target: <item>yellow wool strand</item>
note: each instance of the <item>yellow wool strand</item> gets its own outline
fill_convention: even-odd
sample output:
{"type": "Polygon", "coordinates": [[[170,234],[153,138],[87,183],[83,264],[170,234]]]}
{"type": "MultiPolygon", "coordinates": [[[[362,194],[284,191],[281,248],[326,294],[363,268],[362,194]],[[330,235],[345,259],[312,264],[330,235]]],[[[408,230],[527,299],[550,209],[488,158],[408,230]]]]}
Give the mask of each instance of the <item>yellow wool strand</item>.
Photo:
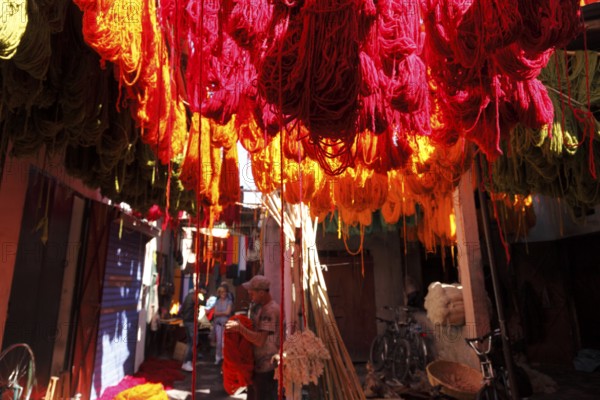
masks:
{"type": "Polygon", "coordinates": [[[10,59],[15,55],[22,38],[26,30],[29,18],[27,11],[27,4],[26,0],[9,0],[1,4],[0,11],[0,40],[0,59],[10,59]]]}

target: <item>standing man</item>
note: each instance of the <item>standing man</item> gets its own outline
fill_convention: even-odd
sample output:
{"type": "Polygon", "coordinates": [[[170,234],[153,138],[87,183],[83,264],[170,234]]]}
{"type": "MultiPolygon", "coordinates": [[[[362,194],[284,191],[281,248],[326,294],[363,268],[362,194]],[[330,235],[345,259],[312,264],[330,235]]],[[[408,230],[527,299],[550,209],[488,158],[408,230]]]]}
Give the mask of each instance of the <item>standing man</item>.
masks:
{"type": "Polygon", "coordinates": [[[278,400],[278,387],[277,382],[274,378],[275,370],[275,365],[272,360],[274,355],[279,354],[280,342],[280,307],[272,298],[270,292],[270,280],[262,275],[256,275],[249,281],[241,285],[248,291],[252,305],[249,311],[249,316],[253,323],[254,331],[242,326],[237,320],[231,320],[226,323],[226,329],[240,334],[253,345],[254,357],[254,369],[252,379],[252,383],[248,388],[247,400],[278,400]]]}
{"type": "MultiPolygon", "coordinates": [[[[184,371],[191,372],[193,371],[193,366],[192,362],[193,354],[194,324],[194,318],[198,318],[198,313],[195,307],[195,290],[192,288],[188,293],[182,304],[180,311],[181,318],[182,318],[186,333],[187,346],[183,361],[184,361],[181,367],[184,371]]],[[[206,291],[204,288],[200,288],[198,292],[198,301],[199,305],[202,305],[206,291]]],[[[202,354],[198,354],[198,358],[202,358],[202,354]]]]}

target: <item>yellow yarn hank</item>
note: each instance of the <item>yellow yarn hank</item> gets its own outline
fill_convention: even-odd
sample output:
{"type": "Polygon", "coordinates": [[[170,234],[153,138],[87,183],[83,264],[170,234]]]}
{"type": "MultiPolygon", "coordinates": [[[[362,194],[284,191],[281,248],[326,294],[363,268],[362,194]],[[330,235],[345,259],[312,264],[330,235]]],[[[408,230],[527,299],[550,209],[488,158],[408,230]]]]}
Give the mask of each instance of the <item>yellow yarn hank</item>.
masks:
{"type": "Polygon", "coordinates": [[[168,396],[161,383],[145,383],[125,390],[116,395],[115,400],[168,400],[168,396]]]}
{"type": "Polygon", "coordinates": [[[27,11],[27,4],[26,0],[8,0],[4,2],[0,8],[0,21],[3,21],[0,25],[0,59],[11,59],[16,53],[19,45],[28,25],[29,17],[27,11]]]}

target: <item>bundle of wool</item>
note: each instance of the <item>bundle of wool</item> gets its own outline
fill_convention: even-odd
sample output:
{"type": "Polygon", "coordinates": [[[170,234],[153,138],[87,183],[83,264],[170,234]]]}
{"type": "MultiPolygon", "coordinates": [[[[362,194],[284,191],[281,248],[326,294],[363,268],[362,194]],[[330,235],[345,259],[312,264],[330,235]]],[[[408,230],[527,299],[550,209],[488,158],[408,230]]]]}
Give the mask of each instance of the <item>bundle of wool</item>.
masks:
{"type": "MultiPolygon", "coordinates": [[[[223,386],[227,393],[232,394],[241,387],[245,387],[252,383],[252,375],[254,358],[252,343],[245,339],[241,334],[229,331],[224,334],[223,363],[223,386]]],[[[243,315],[233,315],[230,319],[239,321],[245,328],[252,329],[252,321],[247,317],[243,315]]]]}
{"type": "Polygon", "coordinates": [[[433,282],[428,287],[428,291],[425,297],[424,307],[427,311],[427,317],[435,324],[464,325],[464,307],[462,291],[462,287],[459,283],[451,284],[445,284],[438,282],[433,282]]]}
{"type": "Polygon", "coordinates": [[[1,6],[0,13],[0,19],[3,23],[0,27],[0,59],[9,59],[14,56],[20,43],[22,37],[27,27],[28,21],[27,0],[11,0],[1,6]]]}
{"type": "Polygon", "coordinates": [[[161,383],[143,383],[143,384],[132,387],[121,392],[116,395],[115,400],[168,400],[168,396],[161,383]]]}
{"type": "Polygon", "coordinates": [[[267,30],[271,22],[273,11],[273,2],[266,0],[236,0],[232,9],[227,29],[232,38],[242,47],[246,49],[251,50],[259,48],[263,40],[267,34],[267,30]]]}
{"type": "MultiPolygon", "coordinates": [[[[267,102],[277,106],[280,113],[287,116],[286,121],[297,119],[308,129],[317,160],[323,168],[329,169],[328,158],[339,157],[344,160],[342,170],[350,164],[349,153],[354,140],[358,100],[357,96],[360,83],[358,34],[360,15],[357,2],[353,0],[336,0],[316,1],[305,1],[299,11],[280,15],[274,12],[272,40],[259,66],[259,92],[267,102]],[[322,25],[336,29],[319,29],[322,25]],[[333,148],[339,148],[339,152],[332,154],[333,148]],[[334,147],[327,143],[328,139],[334,142],[334,147]]],[[[327,170],[333,174],[340,171],[327,170]]]]}
{"type": "Polygon", "coordinates": [[[203,101],[201,108],[203,115],[213,119],[220,124],[226,124],[238,110],[240,98],[245,90],[256,78],[256,71],[250,61],[250,56],[247,50],[240,48],[234,40],[226,33],[222,33],[222,38],[217,49],[213,48],[210,54],[205,54],[206,85],[210,86],[209,97],[203,101]]]}
{"type": "Polygon", "coordinates": [[[223,158],[220,178],[219,183],[219,197],[218,204],[223,205],[235,204],[242,200],[240,185],[240,178],[237,146],[234,145],[223,151],[223,158]]]}

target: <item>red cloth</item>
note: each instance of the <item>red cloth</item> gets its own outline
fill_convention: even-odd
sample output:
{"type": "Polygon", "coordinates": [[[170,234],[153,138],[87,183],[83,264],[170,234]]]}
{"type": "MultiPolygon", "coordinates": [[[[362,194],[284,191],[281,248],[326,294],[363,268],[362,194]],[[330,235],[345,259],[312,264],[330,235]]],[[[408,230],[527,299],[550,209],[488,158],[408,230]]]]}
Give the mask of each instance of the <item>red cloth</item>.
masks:
{"type": "MultiPolygon", "coordinates": [[[[239,333],[229,331],[225,331],[223,351],[223,382],[224,388],[229,394],[233,394],[237,389],[247,386],[251,383],[252,374],[254,366],[253,351],[252,344],[239,333]]],[[[241,324],[247,328],[252,329],[252,322],[248,317],[241,315],[234,315],[229,320],[238,320],[241,324]]]]}
{"type": "Polygon", "coordinates": [[[206,312],[206,316],[209,321],[212,321],[214,316],[214,311],[215,313],[214,307],[213,307],[207,311],[206,312]]]}
{"type": "Polygon", "coordinates": [[[106,388],[98,400],[112,400],[120,393],[130,388],[148,383],[161,383],[165,390],[172,388],[174,381],[182,380],[186,377],[180,370],[181,362],[174,360],[169,360],[149,358],[141,364],[138,372],[133,376],[126,375],[117,385],[106,388]]]}
{"type": "Polygon", "coordinates": [[[146,359],[141,365],[135,376],[145,378],[147,382],[158,383],[162,383],[166,390],[172,388],[175,381],[183,380],[185,376],[181,371],[181,362],[176,360],[169,360],[153,358],[146,359]]]}

